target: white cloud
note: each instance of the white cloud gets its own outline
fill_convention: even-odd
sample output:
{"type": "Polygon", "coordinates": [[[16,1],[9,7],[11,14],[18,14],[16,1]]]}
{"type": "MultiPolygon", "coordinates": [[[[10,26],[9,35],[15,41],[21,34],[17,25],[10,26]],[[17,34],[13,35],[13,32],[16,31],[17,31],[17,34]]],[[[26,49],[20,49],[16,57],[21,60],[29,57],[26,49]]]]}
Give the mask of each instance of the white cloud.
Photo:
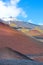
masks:
{"type": "Polygon", "coordinates": [[[20,0],[12,0],[10,1],[11,5],[17,5],[18,2],[19,4],[20,0]]]}
{"type": "Polygon", "coordinates": [[[27,16],[25,12],[22,8],[18,7],[18,2],[19,4],[20,0],[9,0],[11,1],[7,3],[2,1],[3,0],[0,0],[0,18],[5,17],[11,17],[9,16],[15,17],[19,16],[21,14],[22,17],[26,18],[27,16]],[[7,5],[7,6],[6,7],[6,5],[7,5]]]}
{"type": "Polygon", "coordinates": [[[28,20],[29,24],[30,23],[34,22],[32,20],[28,20]]]}

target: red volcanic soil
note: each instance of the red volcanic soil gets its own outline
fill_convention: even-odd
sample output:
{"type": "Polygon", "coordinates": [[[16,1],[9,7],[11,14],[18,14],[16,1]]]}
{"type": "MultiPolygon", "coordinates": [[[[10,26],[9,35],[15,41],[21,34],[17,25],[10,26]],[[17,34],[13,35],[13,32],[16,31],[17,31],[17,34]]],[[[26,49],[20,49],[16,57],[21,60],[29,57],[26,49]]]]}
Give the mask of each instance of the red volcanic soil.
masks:
{"type": "Polygon", "coordinates": [[[38,54],[43,53],[43,43],[41,43],[28,36],[26,36],[21,32],[11,28],[11,27],[8,26],[1,23],[0,24],[0,48],[4,47],[8,47],[12,48],[12,49],[20,52],[24,54],[38,54]]]}
{"type": "Polygon", "coordinates": [[[42,37],[43,37],[43,33],[37,36],[42,37]]]}
{"type": "Polygon", "coordinates": [[[0,59],[23,59],[32,60],[32,59],[21,53],[17,51],[7,47],[3,47],[5,48],[0,48],[0,59]]]}
{"type": "Polygon", "coordinates": [[[34,60],[38,61],[43,62],[43,56],[39,57],[34,58],[34,60]]]}
{"type": "Polygon", "coordinates": [[[8,48],[4,47],[6,48],[0,48],[0,59],[15,59],[13,58],[18,59],[22,59],[22,57],[17,54],[19,53],[14,52],[8,48]]]}
{"type": "Polygon", "coordinates": [[[29,33],[30,35],[35,36],[42,34],[37,30],[30,30],[29,33]]]}

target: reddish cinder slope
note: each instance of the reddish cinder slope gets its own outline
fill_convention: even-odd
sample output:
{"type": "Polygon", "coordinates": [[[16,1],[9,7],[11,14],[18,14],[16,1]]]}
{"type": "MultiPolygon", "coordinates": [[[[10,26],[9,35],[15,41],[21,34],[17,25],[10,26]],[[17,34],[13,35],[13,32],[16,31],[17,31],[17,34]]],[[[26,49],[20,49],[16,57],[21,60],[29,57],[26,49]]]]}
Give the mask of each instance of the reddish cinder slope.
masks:
{"type": "Polygon", "coordinates": [[[38,54],[43,53],[43,44],[35,40],[30,37],[26,36],[22,33],[16,30],[11,28],[8,26],[1,23],[0,24],[0,48],[5,47],[9,47],[20,52],[24,54],[38,54]]]}
{"type": "Polygon", "coordinates": [[[41,62],[43,62],[43,56],[39,57],[37,57],[33,59],[41,62]]]}
{"type": "Polygon", "coordinates": [[[30,30],[28,33],[33,36],[36,36],[42,34],[37,30],[30,30]]]}
{"type": "Polygon", "coordinates": [[[39,35],[38,36],[43,38],[43,33],[39,35]]]}
{"type": "Polygon", "coordinates": [[[17,51],[7,47],[3,47],[5,48],[0,48],[0,59],[23,59],[32,60],[32,59],[21,53],[17,51]]]}

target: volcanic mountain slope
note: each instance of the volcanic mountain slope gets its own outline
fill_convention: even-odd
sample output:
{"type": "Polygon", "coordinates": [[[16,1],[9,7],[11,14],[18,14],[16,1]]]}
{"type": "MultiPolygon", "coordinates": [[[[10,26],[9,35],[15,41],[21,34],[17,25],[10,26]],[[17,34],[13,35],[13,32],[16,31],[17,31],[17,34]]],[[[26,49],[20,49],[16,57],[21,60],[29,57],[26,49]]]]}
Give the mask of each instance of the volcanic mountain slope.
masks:
{"type": "Polygon", "coordinates": [[[27,33],[32,36],[36,36],[42,34],[37,30],[31,30],[27,33]]]}
{"type": "Polygon", "coordinates": [[[21,32],[14,29],[10,27],[9,26],[2,23],[0,23],[0,48],[7,47],[8,47],[21,53],[26,54],[43,54],[43,43],[39,42],[32,38],[28,36],[27,36],[21,32]]]}
{"type": "Polygon", "coordinates": [[[41,35],[38,35],[38,37],[42,37],[43,39],[43,34],[39,34],[41,35]]]}
{"type": "Polygon", "coordinates": [[[43,43],[41,43],[28,36],[26,36],[22,33],[21,32],[11,28],[8,26],[6,26],[1,23],[0,24],[0,48],[3,47],[8,47],[13,48],[13,49],[25,54],[38,54],[43,53],[43,43]],[[36,52],[36,50],[37,50],[37,51],[36,52]]]}
{"type": "Polygon", "coordinates": [[[0,48],[0,59],[23,59],[32,60],[34,60],[21,53],[17,51],[7,47],[3,47],[5,48],[0,48]]]}

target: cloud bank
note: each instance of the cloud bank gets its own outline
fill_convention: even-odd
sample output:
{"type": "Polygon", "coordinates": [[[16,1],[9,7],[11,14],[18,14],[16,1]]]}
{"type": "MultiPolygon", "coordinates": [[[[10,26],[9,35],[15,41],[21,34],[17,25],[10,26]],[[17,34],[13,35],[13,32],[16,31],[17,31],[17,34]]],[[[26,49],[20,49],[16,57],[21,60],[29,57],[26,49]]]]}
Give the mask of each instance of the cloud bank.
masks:
{"type": "Polygon", "coordinates": [[[25,18],[27,17],[26,13],[25,12],[22,8],[18,7],[18,2],[19,4],[20,0],[10,0],[9,2],[5,2],[2,0],[0,0],[0,18],[6,17],[10,17],[10,16],[14,17],[18,17],[20,15],[25,18]]]}

